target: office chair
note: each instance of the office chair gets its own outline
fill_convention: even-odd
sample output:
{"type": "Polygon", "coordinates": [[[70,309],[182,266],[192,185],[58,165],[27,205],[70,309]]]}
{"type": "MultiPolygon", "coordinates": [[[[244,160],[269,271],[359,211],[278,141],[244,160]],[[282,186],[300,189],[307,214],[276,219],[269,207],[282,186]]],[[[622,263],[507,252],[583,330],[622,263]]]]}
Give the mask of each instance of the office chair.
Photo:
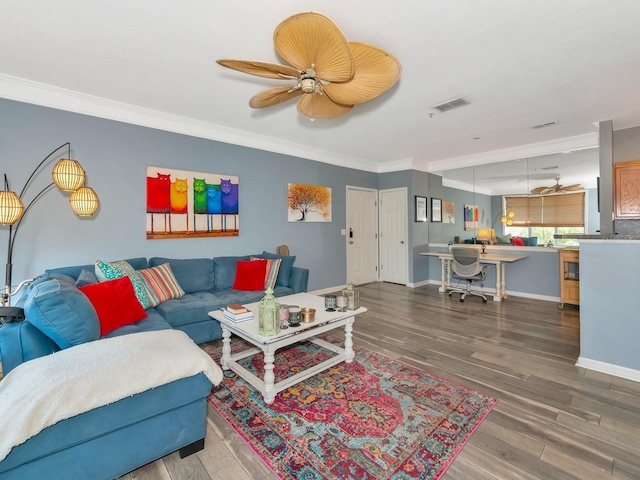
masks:
{"type": "Polygon", "coordinates": [[[483,303],[487,302],[486,296],[482,293],[478,291],[472,291],[471,286],[472,282],[480,281],[483,287],[482,282],[486,277],[488,265],[483,266],[480,262],[480,253],[478,249],[472,248],[451,248],[453,258],[451,263],[452,267],[452,277],[464,280],[467,282],[466,289],[455,287],[449,291],[449,298],[454,293],[460,293],[460,302],[464,302],[466,295],[474,295],[482,298],[483,303]]]}

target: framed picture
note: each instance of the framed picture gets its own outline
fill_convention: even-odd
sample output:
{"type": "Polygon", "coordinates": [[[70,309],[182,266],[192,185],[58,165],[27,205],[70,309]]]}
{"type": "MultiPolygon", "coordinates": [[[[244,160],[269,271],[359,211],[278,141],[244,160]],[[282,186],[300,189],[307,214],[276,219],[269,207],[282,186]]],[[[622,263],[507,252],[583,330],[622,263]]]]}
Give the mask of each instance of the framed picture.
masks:
{"type": "Polygon", "coordinates": [[[427,222],[427,197],[415,196],[415,222],[427,222]]]}
{"type": "Polygon", "coordinates": [[[431,222],[442,222],[442,200],[440,199],[435,198],[431,198],[431,222]]]}
{"type": "Polygon", "coordinates": [[[331,188],[322,186],[288,183],[288,222],[332,222],[332,195],[331,188]]]}
{"type": "Polygon", "coordinates": [[[443,201],[442,203],[443,219],[443,223],[455,224],[455,205],[453,202],[443,201]]]}
{"type": "Polygon", "coordinates": [[[165,239],[239,236],[239,180],[237,176],[206,172],[185,171],[171,168],[148,166],[146,172],[146,239],[165,239]]]}
{"type": "Polygon", "coordinates": [[[479,217],[479,209],[477,205],[464,204],[464,230],[466,231],[473,230],[477,229],[479,217]]]}

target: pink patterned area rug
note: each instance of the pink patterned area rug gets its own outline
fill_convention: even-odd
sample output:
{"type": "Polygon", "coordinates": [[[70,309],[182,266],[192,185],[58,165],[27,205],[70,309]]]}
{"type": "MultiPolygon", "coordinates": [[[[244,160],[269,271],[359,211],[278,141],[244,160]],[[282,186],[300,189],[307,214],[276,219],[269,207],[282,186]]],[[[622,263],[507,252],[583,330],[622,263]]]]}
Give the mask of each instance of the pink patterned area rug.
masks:
{"type": "MultiPolygon", "coordinates": [[[[470,389],[433,376],[416,368],[361,347],[355,347],[356,355],[352,363],[340,363],[278,394],[272,405],[266,405],[261,395],[249,384],[230,371],[226,371],[224,381],[213,389],[208,399],[213,406],[256,452],[270,469],[281,479],[327,480],[364,479],[439,479],[478,426],[496,404],[497,400],[470,389]]],[[[308,342],[303,342],[277,352],[275,367],[276,382],[321,361],[335,354],[308,342]]],[[[259,354],[244,360],[243,366],[254,372],[263,370],[263,356],[259,354]]],[[[234,336],[231,350],[240,351],[249,348],[249,344],[234,336]]],[[[218,363],[222,352],[220,346],[208,352],[218,363]]],[[[326,341],[341,343],[335,337],[325,336],[326,341]]]]}

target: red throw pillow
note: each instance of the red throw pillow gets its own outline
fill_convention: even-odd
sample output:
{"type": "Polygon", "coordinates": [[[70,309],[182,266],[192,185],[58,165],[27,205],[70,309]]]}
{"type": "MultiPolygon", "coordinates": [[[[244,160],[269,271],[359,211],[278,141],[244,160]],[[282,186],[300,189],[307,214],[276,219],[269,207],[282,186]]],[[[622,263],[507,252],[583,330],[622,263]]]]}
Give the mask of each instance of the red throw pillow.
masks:
{"type": "Polygon", "coordinates": [[[235,282],[234,280],[233,289],[240,290],[254,291],[255,290],[263,290],[265,286],[265,279],[267,264],[266,260],[247,261],[237,260],[235,282]]]}
{"type": "Polygon", "coordinates": [[[523,239],[515,237],[512,237],[510,240],[511,243],[516,246],[524,246],[524,242],[523,239]]]}
{"type": "Polygon", "coordinates": [[[148,316],[136,296],[131,280],[126,276],[117,279],[105,281],[80,287],[77,288],[87,296],[97,313],[100,325],[100,336],[102,337],[114,330],[123,326],[135,323],[145,318],[148,316]]]}

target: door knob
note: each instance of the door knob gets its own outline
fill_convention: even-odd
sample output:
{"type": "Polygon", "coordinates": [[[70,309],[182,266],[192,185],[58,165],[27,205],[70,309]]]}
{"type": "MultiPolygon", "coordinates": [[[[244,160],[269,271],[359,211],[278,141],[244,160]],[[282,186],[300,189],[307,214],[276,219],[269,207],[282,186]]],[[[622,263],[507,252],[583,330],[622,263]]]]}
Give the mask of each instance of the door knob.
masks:
{"type": "Polygon", "coordinates": [[[406,243],[404,241],[400,241],[401,245],[402,244],[406,243]]]}
{"type": "Polygon", "coordinates": [[[350,245],[351,244],[355,243],[353,241],[349,241],[350,245]]]}

